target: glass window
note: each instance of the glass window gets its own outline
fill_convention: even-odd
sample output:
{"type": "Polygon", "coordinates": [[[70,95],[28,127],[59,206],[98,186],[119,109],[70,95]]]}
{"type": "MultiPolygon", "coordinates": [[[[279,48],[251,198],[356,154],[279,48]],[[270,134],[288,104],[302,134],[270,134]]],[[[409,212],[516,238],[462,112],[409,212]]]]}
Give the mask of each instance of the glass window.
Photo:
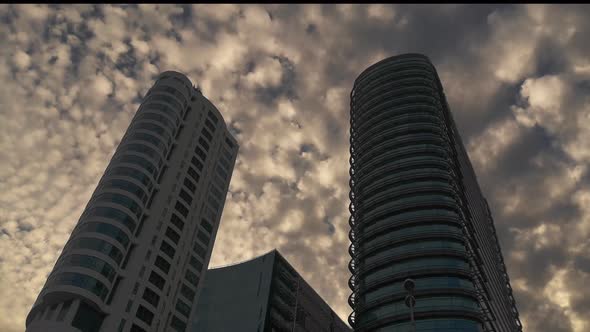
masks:
{"type": "Polygon", "coordinates": [[[199,231],[197,235],[197,238],[201,240],[205,245],[208,245],[210,238],[207,234],[201,231],[199,231]]]}
{"type": "Polygon", "coordinates": [[[155,113],[148,109],[141,109],[136,118],[135,119],[136,121],[145,120],[151,120],[164,125],[167,129],[172,136],[175,130],[176,125],[171,119],[166,116],[159,113],[155,113]]]}
{"type": "Polygon", "coordinates": [[[189,305],[188,305],[180,299],[178,299],[176,303],[176,310],[183,315],[188,318],[190,314],[191,309],[189,305]]]}
{"type": "Polygon", "coordinates": [[[92,293],[97,296],[104,301],[106,298],[108,291],[107,287],[102,283],[96,279],[87,275],[79,273],[68,272],[64,272],[49,278],[47,283],[51,285],[63,285],[72,286],[84,289],[92,293]]]}
{"type": "Polygon", "coordinates": [[[184,180],[184,184],[187,189],[192,193],[194,193],[196,190],[196,186],[190,179],[186,178],[184,180]]]}
{"type": "Polygon", "coordinates": [[[469,269],[469,264],[463,260],[456,258],[437,257],[433,258],[424,258],[414,259],[393,264],[370,273],[365,278],[366,283],[373,282],[385,276],[399,272],[425,268],[452,268],[469,269]]]}
{"type": "Polygon", "coordinates": [[[404,253],[416,253],[422,250],[436,250],[436,251],[448,249],[460,250],[465,251],[465,248],[463,244],[459,242],[448,240],[424,240],[415,242],[407,243],[396,246],[390,246],[365,258],[365,264],[370,265],[388,257],[404,253]]]}
{"type": "Polygon", "coordinates": [[[208,151],[209,147],[209,145],[201,136],[198,141],[201,146],[206,150],[204,151],[208,151]]]}
{"type": "Polygon", "coordinates": [[[198,146],[196,146],[194,151],[198,157],[199,156],[201,159],[201,160],[205,161],[207,156],[205,152],[198,146]]]}
{"type": "Polygon", "coordinates": [[[190,206],[192,202],[192,197],[188,192],[183,189],[180,190],[179,196],[190,206]]]}
{"type": "MultiPolygon", "coordinates": [[[[440,288],[463,288],[473,290],[474,288],[473,283],[468,279],[457,277],[446,276],[442,277],[414,278],[416,289],[426,290],[440,288]]],[[[390,296],[396,293],[403,293],[406,291],[403,287],[403,281],[399,281],[387,285],[366,293],[365,300],[368,303],[376,300],[382,297],[390,296]]]]}
{"type": "Polygon", "coordinates": [[[214,112],[208,111],[208,116],[207,114],[208,118],[210,118],[216,125],[218,121],[218,118],[212,113],[214,112]]]}
{"type": "Polygon", "coordinates": [[[162,290],[164,287],[165,283],[165,279],[158,274],[154,271],[152,271],[149,277],[149,282],[156,286],[158,289],[162,290]]]}
{"type": "Polygon", "coordinates": [[[181,120],[180,114],[173,109],[169,106],[164,104],[152,102],[149,103],[144,103],[142,108],[140,109],[143,110],[149,110],[153,112],[165,114],[169,116],[169,118],[173,119],[177,127],[180,123],[180,118],[181,120]]]}
{"type": "Polygon", "coordinates": [[[203,167],[203,165],[197,158],[193,157],[192,156],[191,162],[195,167],[196,168],[200,171],[202,171],[203,167]]]}
{"type": "Polygon", "coordinates": [[[168,140],[167,143],[169,145],[173,137],[169,135],[169,131],[165,129],[162,125],[153,123],[151,122],[145,122],[140,120],[139,122],[132,122],[132,128],[131,126],[128,130],[129,133],[132,130],[139,130],[141,129],[155,133],[163,137],[168,140]]]}
{"type": "Polygon", "coordinates": [[[203,265],[198,259],[193,256],[190,256],[190,264],[195,270],[200,272],[203,266],[203,265]]]}
{"type": "Polygon", "coordinates": [[[223,153],[222,157],[226,159],[226,160],[229,164],[233,158],[233,154],[224,147],[223,149],[223,153]]]}
{"type": "Polygon", "coordinates": [[[157,257],[154,264],[157,267],[161,270],[166,274],[169,272],[170,264],[164,259],[161,256],[157,256],[157,257]]]}
{"type": "Polygon", "coordinates": [[[209,196],[208,199],[209,204],[216,210],[219,210],[220,204],[213,196],[209,196]]]}
{"type": "MultiPolygon", "coordinates": [[[[388,216],[377,220],[373,223],[366,226],[365,229],[366,232],[372,231],[377,228],[381,227],[385,224],[391,225],[413,219],[418,217],[431,220],[433,221],[449,219],[458,221],[459,217],[456,212],[442,209],[422,209],[418,211],[411,211],[388,216]]],[[[423,229],[420,227],[425,227],[424,232],[431,229],[426,227],[433,227],[432,230],[446,229],[446,231],[461,232],[459,226],[431,224],[422,225],[417,225],[407,229],[409,231],[415,229],[423,229]]],[[[398,233],[404,230],[399,230],[398,233]]]]}
{"type": "Polygon", "coordinates": [[[225,158],[221,157],[223,158],[219,158],[219,164],[225,171],[229,171],[230,167],[230,165],[228,161],[225,158]]]}
{"type": "Polygon", "coordinates": [[[174,258],[175,250],[174,248],[165,241],[162,241],[160,248],[160,250],[170,257],[172,259],[174,258]]]}
{"type": "MultiPolygon", "coordinates": [[[[122,163],[131,164],[138,166],[140,170],[145,170],[147,174],[151,175],[154,179],[157,177],[160,167],[164,161],[158,156],[155,158],[150,159],[145,157],[150,155],[138,155],[126,153],[129,151],[124,151],[121,153],[117,153],[113,159],[118,163],[115,165],[124,164],[122,163]]],[[[138,172],[137,170],[133,169],[134,172],[138,172]]],[[[141,153],[140,151],[136,151],[132,151],[141,153]]]]}
{"type": "Polygon", "coordinates": [[[149,325],[151,325],[152,319],[153,321],[154,314],[149,310],[142,305],[139,305],[139,306],[136,313],[136,317],[143,321],[149,325]]]}
{"type": "Polygon", "coordinates": [[[142,214],[143,210],[142,206],[135,201],[129,197],[122,194],[114,193],[102,193],[95,197],[92,201],[96,202],[100,202],[111,203],[117,204],[128,209],[135,214],[138,219],[142,214]]]}
{"type": "Polygon", "coordinates": [[[156,136],[151,133],[141,132],[136,131],[124,139],[126,142],[137,141],[142,141],[150,143],[154,146],[160,151],[162,155],[166,156],[168,149],[168,143],[165,139],[160,137],[161,136],[156,136]]]}
{"type": "Polygon", "coordinates": [[[216,128],[214,124],[212,123],[210,119],[207,118],[205,121],[205,124],[210,131],[214,133],[216,128]]]}
{"type": "MultiPolygon", "coordinates": [[[[416,329],[420,331],[431,332],[477,332],[481,331],[480,324],[477,322],[464,319],[456,319],[449,318],[445,319],[421,319],[416,321],[416,329]]],[[[392,325],[378,329],[377,332],[410,332],[414,330],[410,322],[392,325]]]]}
{"type": "Polygon", "coordinates": [[[163,164],[163,153],[151,147],[146,144],[140,143],[127,143],[120,147],[118,153],[123,154],[129,152],[134,152],[142,154],[147,156],[157,164],[159,170],[159,166],[163,164]]]}
{"type": "Polygon", "coordinates": [[[226,179],[221,178],[218,174],[215,174],[215,181],[217,182],[214,182],[223,186],[227,185],[226,184],[226,179]]]}
{"type": "Polygon", "coordinates": [[[132,182],[122,179],[108,179],[100,182],[101,188],[114,188],[123,190],[130,193],[134,196],[138,198],[143,204],[147,203],[148,193],[140,186],[132,182]]]}
{"type": "Polygon", "coordinates": [[[177,244],[180,238],[180,235],[172,229],[169,226],[166,231],[165,235],[170,239],[176,244],[177,244]]]}
{"type": "Polygon", "coordinates": [[[216,167],[216,171],[218,175],[224,179],[227,179],[228,175],[219,165],[216,167]]]}
{"type": "Polygon", "coordinates": [[[208,128],[203,128],[202,131],[203,136],[210,142],[212,139],[213,138],[211,133],[206,129],[208,128]]]}
{"type": "MultiPolygon", "coordinates": [[[[159,84],[153,88],[153,91],[164,92],[174,95],[176,98],[183,102],[186,102],[186,97],[179,91],[173,87],[165,85],[159,84]]],[[[173,78],[176,79],[176,77],[173,78]]],[[[183,85],[184,87],[184,82],[183,85]]]]}
{"type": "Polygon", "coordinates": [[[190,166],[187,170],[188,175],[195,181],[194,182],[198,183],[199,179],[199,174],[191,167],[190,166]]]}
{"type": "Polygon", "coordinates": [[[104,318],[104,314],[103,314],[86,303],[82,301],[80,304],[72,322],[72,326],[84,332],[98,332],[102,323],[104,318]]]}
{"type": "Polygon", "coordinates": [[[101,222],[85,222],[79,225],[75,231],[75,232],[80,233],[90,232],[94,232],[102,234],[114,239],[125,247],[129,244],[129,237],[122,230],[117,227],[113,225],[101,222]]]}
{"type": "Polygon", "coordinates": [[[388,232],[373,238],[366,242],[363,246],[363,248],[368,248],[372,247],[377,246],[381,243],[386,243],[392,240],[414,235],[423,234],[433,232],[443,232],[452,233],[460,236],[462,232],[458,225],[436,224],[430,224],[418,225],[414,224],[403,228],[388,232]]]}
{"type": "Polygon", "coordinates": [[[181,232],[184,226],[184,221],[179,217],[175,214],[173,213],[171,216],[171,223],[177,227],[181,232]]]}
{"type": "Polygon", "coordinates": [[[160,101],[162,101],[172,105],[172,107],[176,109],[181,110],[183,109],[182,104],[174,98],[174,97],[162,94],[157,91],[153,91],[151,95],[149,100],[160,101]]]}
{"type": "Polygon", "coordinates": [[[234,145],[234,144],[230,139],[226,137],[225,140],[226,144],[231,148],[233,149],[234,145]]]}
{"type": "Polygon", "coordinates": [[[65,301],[57,317],[57,321],[63,321],[71,306],[72,302],[72,300],[65,301]]]}
{"type": "Polygon", "coordinates": [[[212,225],[207,219],[203,218],[202,218],[201,222],[201,226],[208,232],[211,234],[212,232],[212,225]]]}
{"type": "MultiPolygon", "coordinates": [[[[438,297],[422,298],[417,299],[415,308],[416,312],[445,309],[456,309],[479,310],[478,302],[474,299],[460,296],[436,296],[438,297]]],[[[365,318],[362,323],[367,323],[373,320],[389,316],[393,313],[399,314],[409,312],[409,308],[405,304],[403,300],[398,302],[395,302],[388,305],[380,306],[364,316],[365,318]]]]}
{"type": "Polygon", "coordinates": [[[171,327],[177,332],[185,332],[186,328],[186,323],[181,320],[175,315],[174,315],[171,322],[171,327]]]}
{"type": "Polygon", "coordinates": [[[185,275],[185,279],[192,285],[196,288],[198,285],[199,277],[194,273],[187,269],[185,275]]]}
{"type": "Polygon", "coordinates": [[[212,185],[211,187],[210,185],[210,191],[215,197],[218,201],[221,201],[223,198],[223,196],[221,192],[216,186],[212,185]]]}
{"type": "Polygon", "coordinates": [[[146,287],[143,294],[143,299],[145,300],[156,308],[157,308],[159,302],[159,298],[160,298],[158,294],[147,287],[146,287]]]}
{"type": "Polygon", "coordinates": [[[95,238],[83,237],[79,237],[72,240],[67,246],[70,250],[77,249],[87,249],[96,251],[104,254],[113,259],[117,264],[121,263],[123,256],[120,250],[111,244],[103,240],[95,238]]]}
{"type": "Polygon", "coordinates": [[[125,319],[121,319],[118,329],[118,332],[123,332],[126,322],[126,320],[125,319]]]}
{"type": "Polygon", "coordinates": [[[180,290],[180,293],[192,303],[193,299],[194,299],[195,293],[192,289],[185,284],[183,283],[180,290]]]}
{"type": "Polygon", "coordinates": [[[209,208],[205,209],[206,217],[213,222],[216,222],[217,220],[217,218],[216,211],[215,211],[208,207],[209,208]]]}
{"type": "MultiPolygon", "coordinates": [[[[137,169],[130,168],[130,167],[119,166],[109,170],[107,174],[109,175],[130,177],[137,180],[138,182],[142,184],[150,191],[153,187],[153,182],[150,176],[137,169]]],[[[138,157],[137,155],[132,157],[138,157]]],[[[133,156],[128,156],[131,157],[133,156]]],[[[146,166],[141,166],[144,167],[146,166]]]]}
{"type": "Polygon", "coordinates": [[[135,324],[132,324],[132,326],[130,330],[130,332],[147,332],[142,328],[140,327],[135,324]]]}
{"type": "Polygon", "coordinates": [[[85,217],[89,218],[94,217],[101,217],[105,218],[119,222],[125,226],[129,231],[133,233],[136,227],[136,224],[133,218],[124,212],[112,207],[95,207],[90,209],[85,213],[85,217]]]}
{"type": "Polygon", "coordinates": [[[74,254],[65,257],[61,259],[59,265],[62,265],[81,267],[89,269],[97,272],[102,275],[108,280],[112,282],[116,273],[115,269],[105,261],[97,257],[86,255],[74,254]]]}
{"type": "Polygon", "coordinates": [[[46,320],[53,320],[53,316],[54,316],[57,310],[58,304],[53,304],[51,306],[47,312],[45,319],[46,320]]]}
{"type": "Polygon", "coordinates": [[[197,242],[195,242],[193,246],[193,249],[198,256],[204,259],[206,256],[206,249],[197,242]]]}
{"type": "Polygon", "coordinates": [[[187,217],[189,211],[188,210],[181,202],[177,201],[175,207],[176,211],[178,211],[183,217],[187,217]]]}

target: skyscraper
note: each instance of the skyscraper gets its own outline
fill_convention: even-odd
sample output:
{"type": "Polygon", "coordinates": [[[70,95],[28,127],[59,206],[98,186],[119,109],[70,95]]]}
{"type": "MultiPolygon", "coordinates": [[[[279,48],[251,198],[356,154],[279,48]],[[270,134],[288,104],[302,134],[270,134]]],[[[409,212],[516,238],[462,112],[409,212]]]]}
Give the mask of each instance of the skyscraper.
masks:
{"type": "Polygon", "coordinates": [[[351,329],[345,324],[311,287],[277,251],[273,251],[245,262],[209,270],[206,275],[202,292],[198,300],[195,318],[191,331],[195,332],[212,331],[218,332],[233,331],[256,332],[347,332],[351,329]]]}
{"type": "Polygon", "coordinates": [[[354,310],[348,320],[357,331],[411,331],[410,312],[405,303],[404,279],[410,278],[415,281],[415,323],[417,331],[522,331],[521,325],[488,204],[481,192],[474,172],[449,109],[438,74],[427,57],[419,54],[404,54],[382,60],[363,71],[356,80],[351,95],[350,163],[351,261],[349,266],[352,274],[349,284],[352,290],[349,302],[354,310]]]}
{"type": "Polygon", "coordinates": [[[201,288],[202,278],[208,264],[239,146],[228,130],[220,113],[192,84],[189,79],[180,73],[168,71],[161,74],[153,87],[149,90],[112,158],[31,310],[26,321],[27,331],[93,332],[98,331],[184,331],[191,320],[195,299],[201,288]]]}

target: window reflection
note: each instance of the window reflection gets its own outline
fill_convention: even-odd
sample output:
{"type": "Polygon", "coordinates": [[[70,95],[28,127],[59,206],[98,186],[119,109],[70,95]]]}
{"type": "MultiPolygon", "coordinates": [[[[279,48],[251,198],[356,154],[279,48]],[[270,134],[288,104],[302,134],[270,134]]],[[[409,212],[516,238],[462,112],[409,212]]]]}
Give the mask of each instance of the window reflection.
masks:
{"type": "MultiPolygon", "coordinates": [[[[129,177],[135,179],[148,188],[149,192],[153,187],[153,183],[151,177],[137,169],[132,168],[123,166],[118,166],[107,171],[107,175],[124,176],[129,177]]],[[[150,170],[146,168],[146,164],[139,164],[143,158],[137,156],[133,156],[129,155],[124,157],[119,160],[122,162],[138,165],[145,169],[149,171],[150,170]]]]}
{"type": "Polygon", "coordinates": [[[72,286],[80,288],[87,290],[91,292],[100,298],[104,301],[108,293],[108,289],[104,284],[92,277],[78,273],[64,272],[52,277],[48,280],[48,284],[53,285],[63,285],[72,286]]]}
{"type": "Polygon", "coordinates": [[[67,246],[70,250],[79,249],[87,249],[96,251],[106,255],[114,260],[118,265],[122,261],[123,255],[120,250],[113,245],[103,240],[95,238],[85,237],[80,237],[72,240],[67,246]]]}
{"type": "Polygon", "coordinates": [[[112,282],[116,273],[115,269],[105,261],[97,257],[87,255],[73,254],[66,257],[60,260],[59,265],[75,266],[80,267],[87,268],[91,270],[95,271],[102,275],[108,280],[112,282]]]}
{"type": "Polygon", "coordinates": [[[148,194],[143,188],[132,182],[122,179],[109,179],[101,182],[101,188],[106,188],[104,189],[111,188],[120,189],[132,194],[139,199],[142,203],[146,203],[148,198],[148,194]]]}
{"type": "Polygon", "coordinates": [[[117,227],[113,225],[101,222],[85,222],[76,228],[75,232],[79,233],[90,232],[94,232],[106,235],[111,238],[122,244],[125,249],[130,241],[128,236],[122,230],[117,227]]]}
{"type": "Polygon", "coordinates": [[[111,203],[119,205],[128,209],[135,214],[136,217],[139,218],[143,211],[142,206],[135,201],[129,197],[121,194],[115,193],[102,193],[97,196],[90,201],[95,203],[100,202],[111,203]]]}
{"type": "Polygon", "coordinates": [[[113,207],[93,207],[85,212],[83,216],[87,218],[96,217],[101,217],[116,221],[126,226],[127,229],[132,233],[135,231],[136,223],[132,217],[128,215],[124,212],[117,209],[113,207]]]}

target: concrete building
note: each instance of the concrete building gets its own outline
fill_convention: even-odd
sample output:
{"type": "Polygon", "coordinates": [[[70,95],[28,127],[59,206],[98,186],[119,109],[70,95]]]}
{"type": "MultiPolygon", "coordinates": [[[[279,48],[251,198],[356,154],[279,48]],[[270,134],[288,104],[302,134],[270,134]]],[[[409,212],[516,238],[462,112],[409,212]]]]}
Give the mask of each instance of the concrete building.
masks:
{"type": "Polygon", "coordinates": [[[351,260],[349,268],[352,274],[349,284],[352,290],[349,302],[354,311],[348,319],[356,331],[413,331],[410,310],[404,301],[407,293],[402,285],[408,277],[414,280],[416,302],[414,312],[416,331],[456,332],[461,331],[483,331],[514,332],[522,329],[488,204],[482,193],[446,100],[437,72],[427,57],[419,54],[404,54],[382,60],[363,71],[355,81],[351,95],[350,164],[351,260]]]}
{"type": "Polygon", "coordinates": [[[351,330],[334,312],[326,303],[275,249],[268,253],[248,261],[233,265],[208,270],[201,295],[198,300],[196,313],[191,332],[232,332],[236,331],[253,332],[347,332],[351,330]]]}
{"type": "Polygon", "coordinates": [[[194,307],[210,257],[238,150],[237,142],[228,131],[221,114],[184,75],[174,72],[164,72],[159,77],[144,99],[79,220],[31,310],[26,320],[27,331],[91,332],[106,331],[185,331],[194,314],[194,307]]]}

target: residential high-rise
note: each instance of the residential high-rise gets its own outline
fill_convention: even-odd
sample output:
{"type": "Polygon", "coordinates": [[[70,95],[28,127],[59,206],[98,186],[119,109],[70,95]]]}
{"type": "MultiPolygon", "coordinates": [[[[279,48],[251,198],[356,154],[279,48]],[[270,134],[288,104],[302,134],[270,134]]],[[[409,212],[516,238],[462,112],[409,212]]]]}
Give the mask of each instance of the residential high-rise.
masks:
{"type": "Polygon", "coordinates": [[[195,319],[190,330],[194,332],[210,331],[221,332],[243,331],[248,332],[347,332],[351,330],[278,252],[274,250],[268,253],[248,261],[233,265],[208,270],[202,292],[197,302],[195,319]]]}
{"type": "Polygon", "coordinates": [[[407,278],[414,279],[416,304],[414,310],[416,331],[495,331],[510,332],[522,330],[489,208],[481,190],[448,106],[438,74],[427,57],[419,54],[404,54],[382,60],[363,71],[356,80],[351,94],[350,165],[351,256],[350,269],[352,275],[349,284],[353,292],[348,300],[353,310],[349,321],[356,331],[412,331],[410,310],[405,303],[406,291],[402,285],[407,278]]]}
{"type": "Polygon", "coordinates": [[[112,158],[31,310],[26,320],[27,332],[170,331],[184,331],[194,315],[193,307],[208,264],[239,146],[228,130],[220,113],[192,84],[188,78],[180,73],[168,71],[161,74],[144,99],[112,158]]]}

